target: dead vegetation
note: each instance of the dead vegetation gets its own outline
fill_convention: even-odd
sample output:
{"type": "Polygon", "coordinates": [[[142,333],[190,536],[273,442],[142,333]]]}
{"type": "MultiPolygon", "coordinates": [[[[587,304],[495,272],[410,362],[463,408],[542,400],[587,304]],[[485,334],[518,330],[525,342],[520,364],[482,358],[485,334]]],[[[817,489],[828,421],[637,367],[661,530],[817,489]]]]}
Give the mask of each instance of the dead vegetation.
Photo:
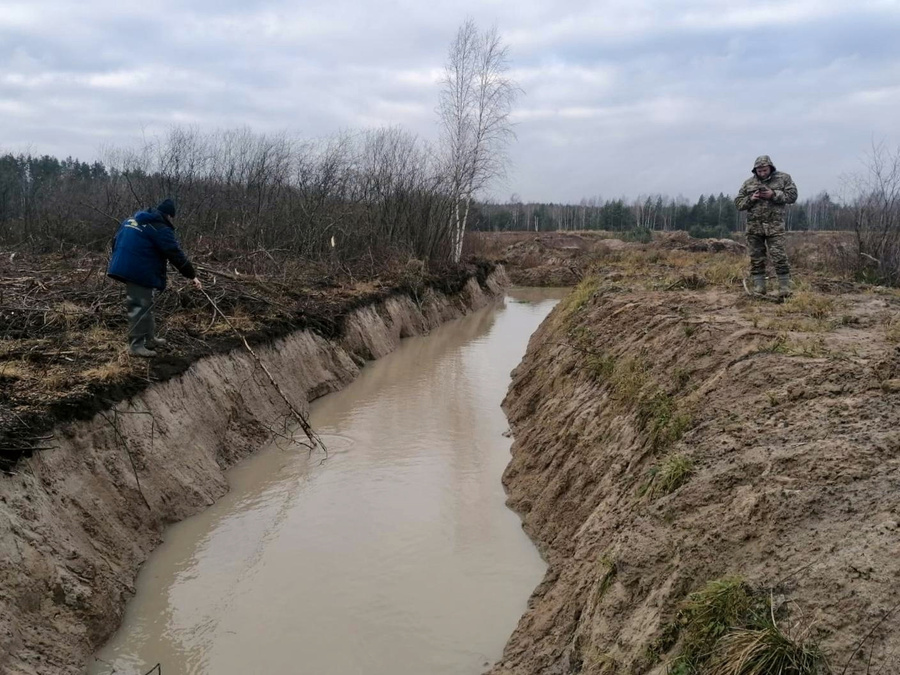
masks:
{"type": "Polygon", "coordinates": [[[460,290],[472,274],[482,282],[493,267],[490,263],[431,266],[399,256],[331,264],[302,261],[285,253],[223,259],[200,257],[198,261],[208,297],[185,286],[176,276],[170,279],[170,288],[156,298],[154,308],[160,336],[169,342],[168,348],[150,362],[127,357],[123,285],[105,277],[106,255],[76,250],[65,254],[31,255],[16,251],[0,254],[0,468],[12,466],[18,458],[41,448],[44,432],[60,421],[88,418],[150,385],[185,371],[197,358],[243,346],[234,329],[247,336],[250,345],[271,341],[294,330],[308,329],[330,338],[340,336],[344,318],[357,307],[400,293],[420,301],[430,287],[452,293],[460,290]],[[210,301],[223,311],[219,314],[210,301]]]}

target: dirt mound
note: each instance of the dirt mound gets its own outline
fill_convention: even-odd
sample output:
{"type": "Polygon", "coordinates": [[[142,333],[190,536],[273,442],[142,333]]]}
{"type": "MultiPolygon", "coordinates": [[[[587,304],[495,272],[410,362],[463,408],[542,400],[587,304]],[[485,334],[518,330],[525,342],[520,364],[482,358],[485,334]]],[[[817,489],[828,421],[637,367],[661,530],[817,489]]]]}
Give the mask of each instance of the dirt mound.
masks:
{"type": "MultiPolygon", "coordinates": [[[[691,652],[691,611],[709,589],[755,589],[765,625],[799,643],[816,644],[839,673],[899,672],[900,616],[891,613],[900,600],[900,436],[896,422],[900,405],[900,298],[894,293],[829,294],[804,289],[785,305],[757,304],[733,291],[616,292],[609,282],[590,278],[558,306],[533,338],[504,403],[514,432],[513,458],[504,478],[511,504],[550,565],[494,673],[639,673],[692,672],[710,653],[691,652]]],[[[735,626],[711,623],[709,650],[724,654],[720,636],[742,636],[735,626]]]]}
{"type": "MultiPolygon", "coordinates": [[[[682,251],[690,253],[723,253],[737,255],[746,253],[745,245],[730,239],[694,239],[684,231],[653,233],[652,241],[627,241],[615,237],[617,233],[597,232],[517,233],[512,243],[502,247],[500,252],[494,254],[498,262],[503,263],[513,283],[528,286],[573,286],[593,269],[602,268],[631,252],[638,254],[653,251],[664,253],[682,251]]],[[[483,248],[493,250],[512,237],[502,236],[510,233],[479,233],[483,248]]]]}
{"type": "Polygon", "coordinates": [[[746,246],[740,242],[730,239],[704,238],[694,238],[684,231],[655,233],[654,244],[662,248],[688,251],[717,253],[722,252],[741,253],[746,251],[746,246]]]}
{"type": "Polygon", "coordinates": [[[514,284],[526,286],[572,286],[579,282],[593,262],[610,251],[628,248],[629,244],[594,233],[554,233],[535,234],[527,238],[522,238],[505,248],[498,258],[504,265],[514,284]]]}

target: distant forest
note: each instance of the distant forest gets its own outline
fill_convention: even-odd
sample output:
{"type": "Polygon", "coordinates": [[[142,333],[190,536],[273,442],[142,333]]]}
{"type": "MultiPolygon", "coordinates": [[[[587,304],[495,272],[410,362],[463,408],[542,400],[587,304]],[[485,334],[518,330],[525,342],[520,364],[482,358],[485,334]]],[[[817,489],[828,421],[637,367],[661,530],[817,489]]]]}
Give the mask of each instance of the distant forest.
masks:
{"type": "MultiPolygon", "coordinates": [[[[472,222],[472,229],[484,231],[522,230],[543,231],[568,230],[596,230],[625,231],[637,229],[656,230],[687,230],[692,236],[724,238],[744,229],[744,215],[735,208],[732,195],[701,195],[694,205],[683,198],[674,199],[664,195],[649,196],[627,201],[623,198],[608,200],[598,198],[582,199],[578,205],[564,204],[521,203],[514,201],[504,204],[483,203],[477,205],[472,222]]],[[[786,229],[791,230],[819,230],[852,229],[854,209],[835,203],[827,193],[822,193],[813,198],[801,201],[789,207],[786,216],[786,229]]]]}

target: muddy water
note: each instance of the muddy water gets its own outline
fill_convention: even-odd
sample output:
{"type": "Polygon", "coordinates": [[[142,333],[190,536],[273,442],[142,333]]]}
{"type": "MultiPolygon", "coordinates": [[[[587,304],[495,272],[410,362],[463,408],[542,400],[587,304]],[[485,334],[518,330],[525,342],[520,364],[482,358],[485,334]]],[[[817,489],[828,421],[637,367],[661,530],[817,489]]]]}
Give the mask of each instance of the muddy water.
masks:
{"type": "Polygon", "coordinates": [[[500,477],[509,457],[506,420],[500,408],[511,370],[523,356],[528,338],[563,293],[559,291],[526,289],[512,292],[505,302],[443,326],[427,337],[407,339],[396,352],[366,367],[352,385],[313,404],[311,419],[332,453],[325,464],[286,442],[263,451],[228,473],[232,491],[204,513],[172,527],[141,573],[123,625],[90,667],[90,674],[141,674],[161,662],[163,675],[298,674],[406,674],[478,673],[498,658],[545,566],[520,527],[519,518],[505,507],[500,477]]]}

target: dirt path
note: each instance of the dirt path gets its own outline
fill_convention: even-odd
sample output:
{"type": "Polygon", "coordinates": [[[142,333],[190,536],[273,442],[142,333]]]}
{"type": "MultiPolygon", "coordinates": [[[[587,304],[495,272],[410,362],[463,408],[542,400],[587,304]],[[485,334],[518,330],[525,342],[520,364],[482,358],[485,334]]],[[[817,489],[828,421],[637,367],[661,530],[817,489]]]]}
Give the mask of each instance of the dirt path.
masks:
{"type": "Polygon", "coordinates": [[[527,356],[516,372],[505,404],[515,438],[512,461],[504,476],[511,503],[551,566],[492,675],[572,673],[634,673],[697,672],[709,655],[688,660],[694,609],[707,582],[740,577],[753,589],[781,632],[799,643],[817,644],[838,673],[892,673],[900,667],[900,614],[887,615],[900,599],[900,299],[894,291],[840,291],[847,287],[807,278],[793,299],[780,306],[743,297],[734,278],[702,290],[676,290],[690,284],[703,286],[736,260],[698,259],[682,266],[687,283],[670,283],[673,259],[664,255],[630,278],[621,260],[586,281],[558,307],[532,339],[527,356]]]}

